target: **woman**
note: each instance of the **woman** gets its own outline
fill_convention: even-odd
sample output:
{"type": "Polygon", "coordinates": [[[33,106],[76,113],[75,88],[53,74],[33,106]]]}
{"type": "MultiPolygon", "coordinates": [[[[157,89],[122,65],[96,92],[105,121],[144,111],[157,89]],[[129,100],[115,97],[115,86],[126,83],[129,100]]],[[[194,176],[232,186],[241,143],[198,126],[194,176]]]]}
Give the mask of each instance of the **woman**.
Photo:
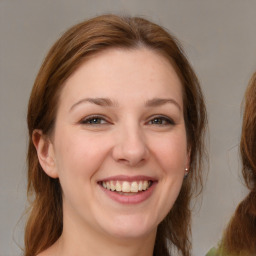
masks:
{"type": "Polygon", "coordinates": [[[241,256],[252,255],[256,255],[256,179],[256,159],[255,155],[256,141],[256,74],[255,72],[250,81],[245,94],[245,106],[243,120],[241,140],[240,145],[240,149],[242,164],[242,171],[245,182],[250,191],[246,198],[239,204],[225,232],[221,248],[223,255],[241,256]]]}
{"type": "Polygon", "coordinates": [[[178,42],[161,27],[142,18],[120,17],[113,15],[105,15],[86,21],[71,28],[54,44],[44,62],[36,79],[29,102],[27,119],[30,139],[28,153],[28,193],[33,199],[25,233],[25,256],[79,255],[170,255],[169,249],[177,250],[184,256],[191,256],[190,231],[190,197],[202,186],[202,158],[204,154],[203,138],[206,122],[206,112],[202,94],[197,78],[184,55],[178,42]]]}

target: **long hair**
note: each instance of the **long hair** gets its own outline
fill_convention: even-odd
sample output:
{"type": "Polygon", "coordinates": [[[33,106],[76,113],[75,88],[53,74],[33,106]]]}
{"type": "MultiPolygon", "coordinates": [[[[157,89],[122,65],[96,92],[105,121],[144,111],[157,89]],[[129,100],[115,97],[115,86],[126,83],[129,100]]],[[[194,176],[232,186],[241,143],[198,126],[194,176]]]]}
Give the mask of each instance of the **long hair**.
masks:
{"type": "Polygon", "coordinates": [[[245,104],[244,109],[243,121],[240,145],[240,151],[242,163],[242,173],[246,184],[250,192],[238,206],[224,234],[222,245],[224,251],[231,255],[256,255],[256,154],[255,156],[256,148],[256,74],[255,72],[250,81],[245,94],[244,99],[245,104]]]}
{"type": "Polygon", "coordinates": [[[204,146],[204,133],[207,120],[204,101],[197,77],[187,60],[178,41],[163,28],[142,18],[136,17],[121,17],[114,15],[103,15],[81,23],[71,28],[53,45],[45,59],[37,76],[32,90],[28,107],[27,119],[29,134],[29,143],[27,159],[28,163],[28,196],[32,198],[29,216],[25,232],[25,256],[34,256],[51,246],[60,236],[62,232],[62,195],[59,180],[48,177],[40,166],[32,139],[33,129],[41,129],[44,135],[48,135],[53,131],[58,105],[58,100],[65,80],[84,62],[95,54],[111,48],[136,49],[146,47],[167,58],[175,69],[182,83],[183,91],[184,117],[188,141],[188,149],[190,153],[190,174],[185,180],[174,206],[158,228],[154,251],[154,255],[170,255],[169,248],[170,244],[184,256],[189,256],[191,249],[190,236],[191,222],[190,199],[193,194],[202,188],[202,159],[205,153],[204,146]]]}

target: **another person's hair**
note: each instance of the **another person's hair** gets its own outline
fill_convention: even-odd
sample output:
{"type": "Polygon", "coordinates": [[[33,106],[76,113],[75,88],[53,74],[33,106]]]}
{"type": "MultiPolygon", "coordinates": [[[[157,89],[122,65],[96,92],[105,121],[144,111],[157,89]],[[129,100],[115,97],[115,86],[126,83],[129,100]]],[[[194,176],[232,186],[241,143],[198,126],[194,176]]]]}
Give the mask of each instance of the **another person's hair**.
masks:
{"type": "Polygon", "coordinates": [[[246,185],[250,191],[243,201],[238,206],[224,234],[222,245],[224,251],[229,255],[256,255],[256,153],[255,155],[256,149],[256,73],[254,73],[247,88],[244,99],[244,110],[242,130],[240,146],[240,151],[242,163],[242,172],[246,185]]]}
{"type": "Polygon", "coordinates": [[[187,135],[188,147],[190,154],[190,173],[184,181],[179,195],[170,212],[158,227],[157,236],[153,255],[169,255],[169,245],[181,252],[182,256],[189,256],[191,249],[190,237],[191,229],[191,221],[190,200],[192,195],[201,191],[202,185],[202,160],[205,153],[204,146],[204,133],[207,120],[204,101],[197,77],[187,60],[178,41],[161,27],[142,18],[136,17],[121,17],[114,15],[103,15],[78,24],[68,30],[51,48],[39,71],[32,90],[28,107],[27,121],[29,132],[29,143],[27,159],[28,163],[28,197],[32,198],[29,218],[25,229],[25,256],[34,256],[51,246],[61,235],[63,226],[62,211],[62,190],[58,179],[53,179],[46,175],[39,163],[36,150],[32,141],[32,134],[35,129],[41,129],[44,135],[50,135],[54,128],[59,98],[65,80],[83,63],[94,55],[111,48],[130,49],[139,49],[143,47],[150,49],[168,59],[176,71],[182,83],[184,111],[184,117],[187,135]]]}

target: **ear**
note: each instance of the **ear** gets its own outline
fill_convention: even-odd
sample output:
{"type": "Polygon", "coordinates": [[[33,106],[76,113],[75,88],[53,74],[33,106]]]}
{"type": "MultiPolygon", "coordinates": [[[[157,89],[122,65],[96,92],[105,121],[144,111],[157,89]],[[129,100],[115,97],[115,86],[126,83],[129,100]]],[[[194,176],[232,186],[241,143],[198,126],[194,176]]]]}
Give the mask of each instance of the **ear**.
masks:
{"type": "Polygon", "coordinates": [[[43,134],[41,130],[37,129],[33,131],[32,138],[33,143],[37,151],[38,158],[41,166],[47,175],[53,178],[58,178],[58,174],[56,164],[55,158],[53,145],[49,137],[43,134]]]}

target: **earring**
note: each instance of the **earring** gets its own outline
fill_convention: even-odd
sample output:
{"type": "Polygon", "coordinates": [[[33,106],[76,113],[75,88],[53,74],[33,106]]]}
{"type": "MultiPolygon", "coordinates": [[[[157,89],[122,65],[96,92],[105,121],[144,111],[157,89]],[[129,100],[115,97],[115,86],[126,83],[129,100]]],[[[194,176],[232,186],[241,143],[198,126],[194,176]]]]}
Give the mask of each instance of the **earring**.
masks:
{"type": "Polygon", "coordinates": [[[185,168],[185,172],[184,179],[186,179],[189,173],[189,169],[187,168],[185,168]]]}

